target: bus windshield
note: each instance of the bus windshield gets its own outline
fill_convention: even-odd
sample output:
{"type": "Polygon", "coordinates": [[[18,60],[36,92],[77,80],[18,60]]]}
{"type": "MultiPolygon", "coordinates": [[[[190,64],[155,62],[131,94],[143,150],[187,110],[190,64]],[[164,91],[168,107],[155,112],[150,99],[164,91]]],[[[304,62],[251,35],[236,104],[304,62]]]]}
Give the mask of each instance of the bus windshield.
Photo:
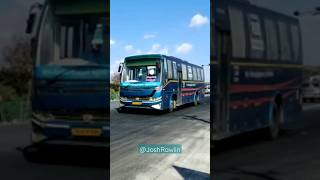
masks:
{"type": "Polygon", "coordinates": [[[159,82],[160,80],[160,75],[159,70],[156,65],[148,65],[144,66],[126,66],[123,72],[122,78],[122,82],[159,82]]]}
{"type": "Polygon", "coordinates": [[[41,27],[39,39],[40,40],[39,47],[39,51],[37,61],[37,65],[88,65],[107,64],[108,45],[107,36],[108,35],[106,22],[107,22],[106,14],[99,13],[85,14],[70,14],[66,15],[62,14],[56,15],[48,6],[41,27]]]}

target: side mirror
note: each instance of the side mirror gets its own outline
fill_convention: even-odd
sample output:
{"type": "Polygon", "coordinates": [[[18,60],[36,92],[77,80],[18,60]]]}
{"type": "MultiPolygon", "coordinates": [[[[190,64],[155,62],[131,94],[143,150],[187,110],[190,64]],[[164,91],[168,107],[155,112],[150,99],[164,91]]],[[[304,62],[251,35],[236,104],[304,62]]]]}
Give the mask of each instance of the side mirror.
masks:
{"type": "Polygon", "coordinates": [[[123,65],[123,63],[120,63],[119,67],[118,68],[118,72],[121,73],[123,65]]]}
{"type": "Polygon", "coordinates": [[[24,31],[28,34],[32,34],[33,32],[35,22],[36,16],[35,12],[34,14],[33,12],[31,15],[30,13],[28,20],[27,19],[27,24],[26,31],[24,31]]]}

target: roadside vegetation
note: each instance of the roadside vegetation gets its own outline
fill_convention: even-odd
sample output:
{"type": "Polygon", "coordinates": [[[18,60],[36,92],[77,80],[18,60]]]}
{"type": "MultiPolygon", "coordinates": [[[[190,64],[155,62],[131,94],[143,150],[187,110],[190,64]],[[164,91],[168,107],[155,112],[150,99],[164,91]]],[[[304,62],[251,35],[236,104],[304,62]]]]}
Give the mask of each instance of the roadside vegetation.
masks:
{"type": "Polygon", "coordinates": [[[119,100],[119,90],[120,78],[120,74],[118,73],[114,73],[114,75],[113,73],[111,77],[110,88],[110,99],[113,101],[119,100]]]}
{"type": "Polygon", "coordinates": [[[0,68],[0,123],[6,122],[21,121],[27,119],[30,115],[29,96],[31,88],[32,66],[31,51],[28,38],[13,37],[9,44],[2,49],[1,60],[2,60],[0,68]]]}

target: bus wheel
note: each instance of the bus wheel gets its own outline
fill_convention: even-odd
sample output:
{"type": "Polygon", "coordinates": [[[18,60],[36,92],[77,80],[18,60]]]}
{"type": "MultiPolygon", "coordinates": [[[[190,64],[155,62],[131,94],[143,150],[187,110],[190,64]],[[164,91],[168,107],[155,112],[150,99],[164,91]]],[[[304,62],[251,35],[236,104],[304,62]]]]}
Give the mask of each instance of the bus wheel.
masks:
{"type": "Polygon", "coordinates": [[[172,97],[170,101],[169,109],[168,110],[169,112],[173,112],[173,111],[176,107],[176,100],[172,97]]]}
{"type": "Polygon", "coordinates": [[[281,106],[276,106],[278,107],[273,110],[273,114],[270,126],[269,127],[269,139],[271,140],[275,140],[279,135],[281,122],[283,121],[283,110],[281,106]]]}
{"type": "Polygon", "coordinates": [[[200,99],[199,94],[195,94],[194,97],[194,104],[196,107],[199,103],[200,99]]]}

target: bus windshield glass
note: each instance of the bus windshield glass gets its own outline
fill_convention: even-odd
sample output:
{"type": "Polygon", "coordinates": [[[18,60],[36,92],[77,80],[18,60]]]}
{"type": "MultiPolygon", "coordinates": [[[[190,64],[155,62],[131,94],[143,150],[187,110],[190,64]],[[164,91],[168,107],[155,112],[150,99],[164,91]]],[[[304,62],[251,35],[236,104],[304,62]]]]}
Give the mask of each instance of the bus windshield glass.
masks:
{"type": "Polygon", "coordinates": [[[160,70],[157,66],[156,63],[157,65],[156,61],[151,62],[153,63],[146,64],[142,62],[139,65],[139,62],[127,62],[124,68],[122,76],[122,82],[159,82],[160,80],[160,70]]]}
{"type": "Polygon", "coordinates": [[[90,65],[107,64],[108,45],[107,28],[106,21],[107,23],[106,13],[77,14],[68,14],[66,15],[62,14],[56,15],[48,6],[41,26],[39,40],[40,40],[39,47],[39,51],[37,61],[37,65],[90,65]]]}

